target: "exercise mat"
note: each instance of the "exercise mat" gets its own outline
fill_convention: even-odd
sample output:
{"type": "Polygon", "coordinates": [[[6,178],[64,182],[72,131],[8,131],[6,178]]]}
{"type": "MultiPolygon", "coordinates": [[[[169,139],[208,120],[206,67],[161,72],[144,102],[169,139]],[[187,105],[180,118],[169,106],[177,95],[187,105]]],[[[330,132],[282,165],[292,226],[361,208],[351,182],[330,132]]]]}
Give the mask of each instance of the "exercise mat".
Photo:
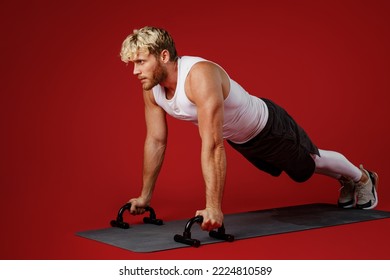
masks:
{"type": "MultiPolygon", "coordinates": [[[[294,206],[232,214],[226,214],[224,220],[224,224],[227,234],[233,235],[236,240],[271,235],[300,231],[367,221],[386,218],[390,218],[390,212],[375,210],[341,209],[332,204],[305,204],[307,205],[294,206]]],[[[102,229],[92,230],[76,233],[76,235],[132,251],[137,252],[152,252],[191,246],[173,241],[175,234],[182,234],[188,220],[175,220],[173,221],[164,221],[164,225],[144,224],[131,224],[128,229],[113,227],[102,229]]],[[[192,238],[198,239],[202,245],[213,243],[225,242],[225,241],[212,238],[196,224],[192,228],[191,232],[192,238]]],[[[128,215],[129,220],[136,218],[128,215]]]]}

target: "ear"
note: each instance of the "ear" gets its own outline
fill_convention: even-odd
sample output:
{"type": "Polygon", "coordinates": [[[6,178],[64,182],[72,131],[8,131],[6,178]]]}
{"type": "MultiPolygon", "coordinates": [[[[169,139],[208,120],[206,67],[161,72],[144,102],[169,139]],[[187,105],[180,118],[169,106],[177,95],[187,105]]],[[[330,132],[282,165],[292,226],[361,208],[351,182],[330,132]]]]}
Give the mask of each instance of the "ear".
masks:
{"type": "Polygon", "coordinates": [[[170,58],[170,55],[168,50],[163,50],[160,55],[160,58],[163,63],[165,63],[169,62],[170,58]]]}

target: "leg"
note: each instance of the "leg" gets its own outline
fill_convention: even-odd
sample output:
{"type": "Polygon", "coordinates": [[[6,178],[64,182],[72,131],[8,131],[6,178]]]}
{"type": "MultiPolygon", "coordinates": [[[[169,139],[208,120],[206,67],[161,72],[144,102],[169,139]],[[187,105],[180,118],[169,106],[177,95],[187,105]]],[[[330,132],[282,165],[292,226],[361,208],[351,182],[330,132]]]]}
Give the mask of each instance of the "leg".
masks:
{"type": "Polygon", "coordinates": [[[355,182],[359,182],[362,179],[367,179],[361,177],[366,175],[357,167],[350,162],[346,157],[339,153],[333,151],[319,150],[320,156],[316,155],[312,155],[314,159],[316,167],[315,173],[329,176],[339,180],[343,178],[351,179],[355,182]]]}
{"type": "Polygon", "coordinates": [[[357,200],[356,207],[362,209],[370,209],[375,208],[378,202],[376,189],[378,182],[378,175],[374,172],[369,171],[364,169],[361,164],[360,169],[354,165],[343,155],[337,152],[331,151],[320,150],[320,156],[312,155],[316,166],[315,173],[326,175],[339,180],[342,186],[338,203],[339,206],[343,208],[349,208],[354,206],[356,198],[357,200]]]}

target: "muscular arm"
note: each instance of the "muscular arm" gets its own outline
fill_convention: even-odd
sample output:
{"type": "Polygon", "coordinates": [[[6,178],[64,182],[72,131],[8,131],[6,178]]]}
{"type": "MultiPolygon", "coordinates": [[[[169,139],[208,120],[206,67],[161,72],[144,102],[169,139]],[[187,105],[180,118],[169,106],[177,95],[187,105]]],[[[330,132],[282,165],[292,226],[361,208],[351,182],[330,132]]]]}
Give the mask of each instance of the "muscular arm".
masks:
{"type": "Polygon", "coordinates": [[[206,209],[197,211],[196,215],[202,215],[204,218],[201,228],[208,231],[221,226],[223,221],[222,202],[226,171],[226,158],[223,141],[222,126],[223,128],[223,106],[224,98],[221,73],[215,65],[208,63],[202,63],[195,66],[190,76],[188,77],[186,91],[191,101],[197,106],[199,130],[202,143],[201,154],[201,164],[206,190],[206,209]]]}
{"type": "Polygon", "coordinates": [[[164,158],[167,140],[167,125],[165,112],[155,102],[151,91],[144,91],[145,112],[145,116],[147,131],[144,148],[143,177],[143,185],[141,195],[137,198],[131,199],[132,206],[130,210],[132,214],[140,214],[144,212],[144,207],[148,206],[151,200],[157,178],[162,166],[164,158]]]}

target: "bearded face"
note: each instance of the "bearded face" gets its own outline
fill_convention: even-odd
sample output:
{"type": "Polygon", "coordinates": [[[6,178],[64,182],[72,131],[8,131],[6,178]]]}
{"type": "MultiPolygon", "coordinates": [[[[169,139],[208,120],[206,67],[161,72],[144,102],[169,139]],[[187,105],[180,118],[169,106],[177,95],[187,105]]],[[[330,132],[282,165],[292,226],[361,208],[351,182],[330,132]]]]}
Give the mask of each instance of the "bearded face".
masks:
{"type": "Polygon", "coordinates": [[[141,79],[143,90],[150,90],[155,86],[159,84],[165,80],[167,76],[167,71],[163,64],[158,60],[157,60],[155,68],[152,70],[150,74],[145,72],[146,76],[141,79]]]}

